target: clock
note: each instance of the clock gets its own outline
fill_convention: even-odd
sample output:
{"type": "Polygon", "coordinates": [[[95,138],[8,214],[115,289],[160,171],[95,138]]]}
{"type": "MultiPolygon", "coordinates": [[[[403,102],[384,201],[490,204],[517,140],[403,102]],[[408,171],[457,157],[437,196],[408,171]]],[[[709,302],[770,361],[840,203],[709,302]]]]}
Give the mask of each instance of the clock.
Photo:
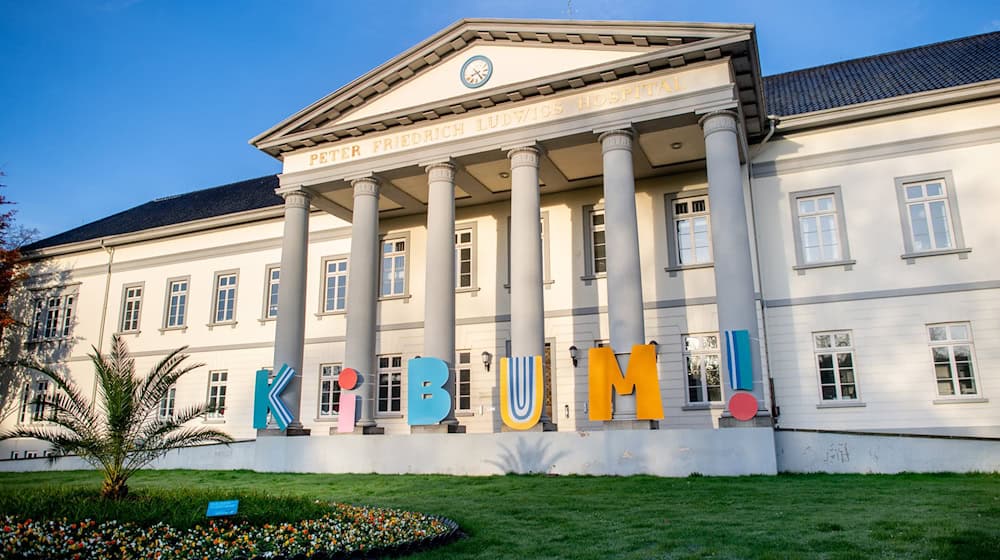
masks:
{"type": "Polygon", "coordinates": [[[490,79],[493,69],[493,65],[489,58],[481,55],[477,55],[470,58],[461,66],[460,77],[462,84],[469,88],[477,88],[482,86],[490,79]]]}

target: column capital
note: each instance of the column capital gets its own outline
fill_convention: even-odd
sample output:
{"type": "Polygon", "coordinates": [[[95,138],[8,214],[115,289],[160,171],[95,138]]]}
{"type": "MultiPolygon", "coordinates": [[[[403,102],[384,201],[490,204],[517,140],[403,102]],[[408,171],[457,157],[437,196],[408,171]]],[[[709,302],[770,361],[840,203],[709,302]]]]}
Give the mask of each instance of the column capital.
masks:
{"type": "Polygon", "coordinates": [[[378,197],[379,194],[380,180],[373,175],[367,175],[369,176],[357,177],[349,180],[354,190],[354,197],[365,196],[369,196],[378,197]]]}
{"type": "Polygon", "coordinates": [[[285,202],[285,208],[304,208],[309,209],[312,194],[307,190],[301,189],[280,193],[285,202]]]}
{"type": "Polygon", "coordinates": [[[456,166],[450,162],[444,161],[425,164],[424,169],[428,176],[428,180],[432,182],[441,181],[454,182],[456,171],[456,166]]]}
{"type": "Polygon", "coordinates": [[[510,148],[507,155],[511,162],[511,169],[519,167],[526,166],[538,168],[540,159],[541,151],[537,146],[531,145],[525,145],[510,148]]]}
{"type": "Polygon", "coordinates": [[[698,122],[701,127],[706,138],[711,134],[717,132],[724,131],[737,133],[737,120],[738,116],[735,112],[727,110],[720,110],[711,112],[701,117],[698,122]]]}
{"type": "Polygon", "coordinates": [[[599,140],[602,146],[602,153],[606,153],[613,150],[624,150],[631,151],[634,137],[634,132],[629,128],[621,128],[600,133],[599,140]]]}

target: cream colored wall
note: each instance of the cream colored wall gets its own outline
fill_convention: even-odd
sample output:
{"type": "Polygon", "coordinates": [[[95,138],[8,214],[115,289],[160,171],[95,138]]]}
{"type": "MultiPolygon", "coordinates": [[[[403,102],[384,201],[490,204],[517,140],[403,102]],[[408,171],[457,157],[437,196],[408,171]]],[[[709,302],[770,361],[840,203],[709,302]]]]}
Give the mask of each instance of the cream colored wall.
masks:
{"type": "Polygon", "coordinates": [[[996,319],[1000,304],[1000,230],[996,225],[995,161],[1000,152],[989,131],[1000,123],[995,104],[976,103],[805,133],[794,133],[773,141],[753,163],[793,163],[800,156],[810,156],[816,166],[752,181],[765,300],[782,304],[766,310],[767,337],[781,427],[863,430],[1000,426],[996,389],[1000,380],[994,365],[1000,357],[1000,324],[996,319]],[[965,245],[973,251],[962,257],[952,254],[904,260],[903,230],[898,208],[894,178],[943,171],[952,172],[965,245]],[[797,271],[789,192],[834,186],[841,186],[850,255],[857,263],[847,270],[842,266],[797,271]],[[926,329],[929,323],[969,321],[972,326],[980,402],[934,403],[937,398],[926,329]],[[817,408],[821,404],[811,334],[823,330],[852,330],[862,408],[817,408]],[[914,140],[940,134],[958,138],[980,135],[980,140],[912,151],[914,140]],[[792,304],[830,296],[848,300],[836,303],[792,304]],[[864,160],[832,162],[828,159],[847,151],[864,160]],[[916,289],[929,294],[858,299],[865,293],[912,295],[916,289]],[[933,293],[965,287],[970,291],[933,293]],[[884,157],[869,158],[878,148],[884,157]]]}

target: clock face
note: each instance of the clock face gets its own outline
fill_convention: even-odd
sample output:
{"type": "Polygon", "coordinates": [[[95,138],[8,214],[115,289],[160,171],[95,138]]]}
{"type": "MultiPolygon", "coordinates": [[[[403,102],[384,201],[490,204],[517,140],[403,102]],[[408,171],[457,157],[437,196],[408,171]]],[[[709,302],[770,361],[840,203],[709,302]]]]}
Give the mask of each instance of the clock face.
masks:
{"type": "Polygon", "coordinates": [[[490,79],[493,69],[492,63],[486,56],[478,55],[470,58],[464,63],[461,69],[460,76],[462,83],[469,88],[477,88],[482,86],[490,79]]]}

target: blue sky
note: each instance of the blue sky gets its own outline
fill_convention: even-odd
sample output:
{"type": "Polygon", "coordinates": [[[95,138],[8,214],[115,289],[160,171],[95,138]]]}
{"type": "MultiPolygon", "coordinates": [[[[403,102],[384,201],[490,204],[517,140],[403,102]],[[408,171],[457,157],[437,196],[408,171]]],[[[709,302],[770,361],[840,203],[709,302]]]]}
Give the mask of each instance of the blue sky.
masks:
{"type": "Polygon", "coordinates": [[[653,20],[756,23],[763,71],[767,75],[1000,29],[1000,3],[971,1],[770,2],[714,0],[505,0],[264,1],[161,0],[0,1],[0,168],[5,172],[6,196],[17,203],[17,222],[49,236],[156,198],[279,172],[280,163],[248,145],[248,139],[463,17],[490,17],[653,20]]]}

